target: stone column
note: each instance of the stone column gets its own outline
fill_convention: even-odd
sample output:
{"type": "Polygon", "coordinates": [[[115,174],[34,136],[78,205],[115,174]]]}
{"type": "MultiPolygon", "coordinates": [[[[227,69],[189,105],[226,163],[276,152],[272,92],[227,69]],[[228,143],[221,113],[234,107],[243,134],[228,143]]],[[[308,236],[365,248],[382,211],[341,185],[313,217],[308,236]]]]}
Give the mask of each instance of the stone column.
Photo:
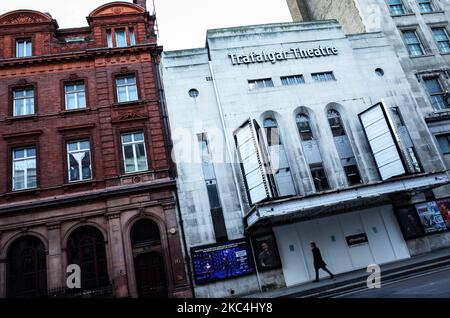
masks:
{"type": "Polygon", "coordinates": [[[5,298],[6,296],[6,259],[4,259],[0,258],[0,298],[5,298]]]}
{"type": "Polygon", "coordinates": [[[172,297],[179,298],[190,298],[192,295],[186,273],[185,263],[183,257],[181,237],[181,232],[177,223],[175,204],[167,204],[163,206],[165,216],[167,236],[171,256],[173,276],[174,288],[172,295],[172,297]]]}
{"type": "Polygon", "coordinates": [[[129,297],[128,282],[126,268],[126,263],[124,249],[124,245],[122,235],[122,230],[120,220],[120,212],[115,212],[113,213],[109,213],[106,215],[108,219],[108,226],[109,246],[111,258],[110,262],[111,266],[111,273],[112,277],[110,277],[113,283],[113,287],[115,291],[115,296],[118,298],[129,297]]]}
{"type": "Polygon", "coordinates": [[[48,285],[48,289],[52,289],[66,286],[65,285],[65,270],[63,270],[62,248],[61,243],[61,232],[60,223],[53,223],[51,224],[47,224],[48,242],[49,246],[48,251],[47,278],[48,285]]]}

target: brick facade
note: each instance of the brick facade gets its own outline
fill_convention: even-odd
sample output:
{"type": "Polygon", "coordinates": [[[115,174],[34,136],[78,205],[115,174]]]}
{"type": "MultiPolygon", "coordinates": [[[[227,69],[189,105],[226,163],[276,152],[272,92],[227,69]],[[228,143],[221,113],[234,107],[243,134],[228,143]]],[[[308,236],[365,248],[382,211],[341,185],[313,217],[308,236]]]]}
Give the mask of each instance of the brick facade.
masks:
{"type": "Polygon", "coordinates": [[[162,48],[157,45],[153,26],[156,18],[144,10],[145,1],[139,1],[139,5],[122,2],[116,2],[99,7],[88,16],[89,26],[75,29],[59,29],[56,21],[46,14],[25,9],[0,15],[0,297],[8,296],[8,246],[21,236],[34,236],[41,240],[46,250],[47,284],[49,289],[65,286],[66,244],[71,232],[80,227],[94,226],[104,235],[109,279],[116,297],[138,297],[133,261],[137,254],[131,250],[130,230],[134,222],[148,218],[157,224],[160,232],[167,295],[171,297],[191,295],[185,272],[182,249],[176,214],[175,183],[172,177],[167,138],[157,80],[157,69],[162,48]],[[12,185],[12,152],[16,147],[36,147],[37,187],[28,190],[14,191],[12,185]],[[81,139],[90,141],[92,176],[91,180],[73,183],[68,181],[66,142],[81,139]],[[148,169],[143,172],[127,174],[124,170],[121,133],[142,131],[144,135],[148,169]],[[13,116],[13,91],[19,88],[34,88],[34,114],[23,116],[13,116]],[[86,108],[66,111],[64,84],[76,82],[85,84],[86,108]],[[119,104],[116,90],[116,76],[135,75],[138,100],[119,104]],[[118,29],[125,30],[128,46],[108,48],[107,30],[111,30],[113,42],[118,29]],[[32,40],[32,57],[16,58],[16,40],[27,39],[32,40]],[[136,44],[131,46],[131,31],[134,35],[136,44]]]}

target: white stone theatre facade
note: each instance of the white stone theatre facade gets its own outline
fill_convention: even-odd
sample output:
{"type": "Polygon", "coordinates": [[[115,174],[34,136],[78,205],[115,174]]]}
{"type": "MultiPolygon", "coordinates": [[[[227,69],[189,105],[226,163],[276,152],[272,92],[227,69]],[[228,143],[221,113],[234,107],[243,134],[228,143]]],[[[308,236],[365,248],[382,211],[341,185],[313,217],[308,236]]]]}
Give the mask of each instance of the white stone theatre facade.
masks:
{"type": "Polygon", "coordinates": [[[432,191],[449,183],[449,175],[417,106],[408,82],[393,50],[381,32],[345,36],[336,20],[303,23],[284,23],[208,30],[206,48],[164,52],[161,68],[174,146],[173,156],[177,165],[181,218],[185,231],[196,295],[200,297],[228,297],[308,282],[315,278],[310,242],[316,242],[332,272],[337,274],[363,268],[371,264],[384,264],[408,258],[420,252],[420,238],[437,236],[435,249],[450,244],[450,213],[438,208],[447,202],[437,202],[432,191]]]}

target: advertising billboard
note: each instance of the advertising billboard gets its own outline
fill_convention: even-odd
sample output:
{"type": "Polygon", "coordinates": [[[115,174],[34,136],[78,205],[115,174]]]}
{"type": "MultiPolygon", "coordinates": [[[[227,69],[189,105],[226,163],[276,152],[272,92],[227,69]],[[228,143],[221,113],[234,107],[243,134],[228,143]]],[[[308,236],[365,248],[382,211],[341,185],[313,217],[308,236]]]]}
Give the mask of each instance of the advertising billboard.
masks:
{"type": "Polygon", "coordinates": [[[447,228],[441,213],[439,209],[436,201],[431,201],[433,202],[429,202],[418,204],[415,206],[420,219],[426,234],[431,233],[445,231],[447,228]]]}
{"type": "Polygon", "coordinates": [[[231,241],[204,246],[195,247],[191,248],[191,254],[194,272],[194,276],[196,284],[206,284],[210,282],[223,280],[245,276],[255,273],[255,267],[251,248],[246,239],[240,239],[242,240],[231,241]]]}

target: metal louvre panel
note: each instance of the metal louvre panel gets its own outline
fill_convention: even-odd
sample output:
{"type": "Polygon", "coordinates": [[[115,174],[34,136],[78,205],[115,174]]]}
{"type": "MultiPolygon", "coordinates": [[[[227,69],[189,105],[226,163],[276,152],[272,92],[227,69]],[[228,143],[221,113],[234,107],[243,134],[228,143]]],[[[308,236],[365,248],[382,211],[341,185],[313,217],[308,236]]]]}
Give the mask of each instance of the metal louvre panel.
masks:
{"type": "Polygon", "coordinates": [[[379,171],[383,181],[396,176],[403,175],[407,172],[406,171],[400,154],[396,142],[393,137],[392,132],[381,103],[380,103],[361,113],[359,116],[364,129],[379,171]]]}
{"type": "Polygon", "coordinates": [[[322,163],[322,159],[319,147],[317,140],[310,140],[308,141],[302,141],[302,145],[306,160],[306,161],[309,165],[318,163],[322,163]]]}
{"type": "Polygon", "coordinates": [[[272,198],[272,193],[270,188],[268,179],[263,164],[262,156],[257,137],[257,133],[253,124],[252,119],[249,119],[238,129],[234,133],[236,145],[247,192],[250,204],[253,205],[268,198],[272,198]]]}

